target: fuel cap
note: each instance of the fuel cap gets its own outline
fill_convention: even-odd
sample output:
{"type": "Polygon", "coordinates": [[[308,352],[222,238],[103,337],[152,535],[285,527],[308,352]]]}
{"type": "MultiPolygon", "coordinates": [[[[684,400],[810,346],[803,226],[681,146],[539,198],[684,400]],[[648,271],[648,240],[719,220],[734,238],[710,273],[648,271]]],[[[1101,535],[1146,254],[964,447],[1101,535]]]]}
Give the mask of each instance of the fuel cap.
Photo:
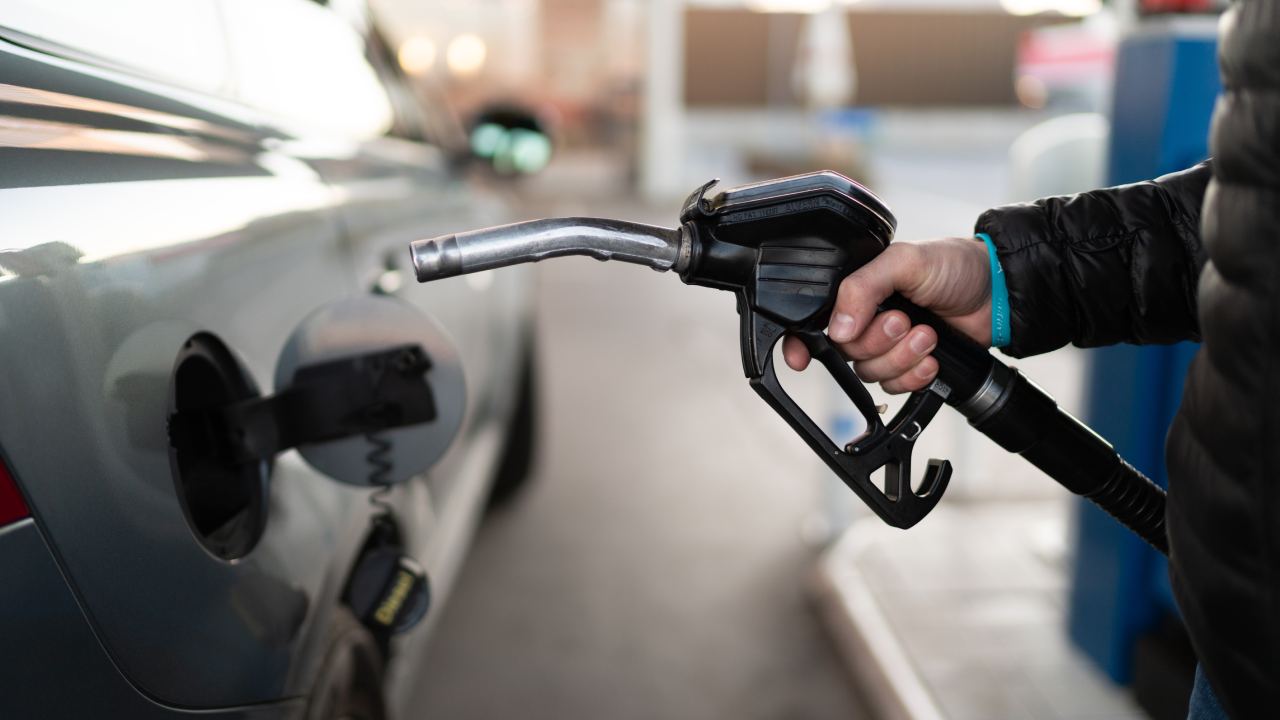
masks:
{"type": "Polygon", "coordinates": [[[371,550],[362,557],[351,578],[346,594],[346,602],[358,618],[375,633],[397,634],[412,628],[425,616],[430,604],[430,586],[426,573],[416,561],[393,546],[383,546],[371,550]]]}
{"type": "Polygon", "coordinates": [[[320,473],[341,482],[364,487],[400,483],[425,472],[437,462],[452,445],[462,423],[467,404],[463,366],[452,341],[437,322],[418,309],[401,300],[384,296],[363,296],[340,299],[315,311],[300,323],[279,355],[274,383],[278,392],[295,384],[305,369],[386,349],[407,346],[420,347],[431,361],[425,378],[430,387],[436,417],[429,422],[322,442],[304,443],[296,448],[304,460],[320,473]]]}

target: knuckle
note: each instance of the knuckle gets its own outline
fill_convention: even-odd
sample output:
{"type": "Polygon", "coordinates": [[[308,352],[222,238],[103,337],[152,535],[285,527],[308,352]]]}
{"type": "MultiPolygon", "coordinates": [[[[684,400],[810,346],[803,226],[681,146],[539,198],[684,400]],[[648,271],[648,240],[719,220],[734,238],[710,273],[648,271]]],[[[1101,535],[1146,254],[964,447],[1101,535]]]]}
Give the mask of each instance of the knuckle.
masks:
{"type": "Polygon", "coordinates": [[[921,248],[918,244],[906,242],[891,244],[886,250],[884,254],[892,258],[896,266],[904,270],[908,270],[919,266],[922,261],[923,256],[921,248]]]}
{"type": "Polygon", "coordinates": [[[931,356],[926,358],[922,362],[917,371],[918,375],[926,382],[931,382],[937,375],[939,371],[939,363],[931,356]]]}
{"type": "Polygon", "coordinates": [[[842,345],[841,348],[847,357],[857,361],[864,361],[871,360],[884,354],[892,347],[878,340],[873,332],[864,332],[860,336],[849,342],[842,345]]]}
{"type": "Polygon", "coordinates": [[[842,298],[851,297],[858,294],[862,279],[859,274],[863,271],[859,270],[843,278],[839,286],[839,294],[842,298]]]}
{"type": "Polygon", "coordinates": [[[914,385],[913,389],[920,389],[930,384],[936,376],[938,372],[938,366],[937,361],[930,356],[925,358],[918,364],[913,369],[910,374],[911,383],[914,385]]]}
{"type": "Polygon", "coordinates": [[[879,375],[873,367],[869,367],[867,363],[863,361],[853,361],[852,368],[858,379],[864,383],[872,383],[879,382],[885,378],[879,375]]]}
{"type": "Polygon", "coordinates": [[[863,382],[880,382],[888,377],[877,369],[874,364],[868,361],[854,361],[854,369],[855,373],[863,382]]]}
{"type": "Polygon", "coordinates": [[[896,290],[909,290],[918,284],[926,263],[926,252],[919,244],[911,243],[902,243],[892,246],[885,252],[894,251],[893,259],[894,263],[893,284],[896,290]]]}
{"type": "Polygon", "coordinates": [[[861,341],[855,340],[839,346],[842,353],[848,358],[854,361],[864,361],[869,360],[875,356],[875,353],[866,348],[861,341]]]}
{"type": "Polygon", "coordinates": [[[837,296],[837,303],[855,310],[874,309],[874,305],[891,291],[887,288],[892,285],[893,263],[884,261],[883,254],[847,276],[841,281],[837,296]]]}
{"type": "Polygon", "coordinates": [[[902,385],[905,389],[912,392],[922,389],[928,384],[928,380],[921,378],[914,374],[903,375],[902,385]]]}
{"type": "Polygon", "coordinates": [[[905,387],[901,378],[895,378],[882,382],[881,385],[882,389],[889,394],[896,395],[904,393],[909,391],[909,388],[905,387]]]}
{"type": "Polygon", "coordinates": [[[837,293],[836,307],[847,314],[853,315],[858,312],[865,303],[863,299],[865,294],[863,287],[863,280],[855,273],[846,277],[842,280],[837,293]]]}
{"type": "Polygon", "coordinates": [[[899,343],[890,354],[885,357],[896,374],[902,374],[911,370],[919,360],[919,355],[910,347],[909,343],[904,341],[899,343]]]}

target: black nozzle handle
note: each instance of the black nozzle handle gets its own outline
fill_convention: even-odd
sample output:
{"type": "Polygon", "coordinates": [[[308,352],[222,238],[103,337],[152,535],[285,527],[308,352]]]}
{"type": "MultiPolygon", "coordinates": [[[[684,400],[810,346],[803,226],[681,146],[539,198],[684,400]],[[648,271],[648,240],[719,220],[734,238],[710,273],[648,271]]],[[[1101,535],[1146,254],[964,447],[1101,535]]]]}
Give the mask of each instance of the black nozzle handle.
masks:
{"type": "MultiPolygon", "coordinates": [[[[931,388],[914,393],[887,424],[882,422],[871,397],[838,348],[826,335],[818,331],[803,331],[796,335],[867,420],[868,426],[863,436],[843,446],[828,436],[786,392],[777,377],[771,352],[765,354],[761,374],[749,378],[750,385],[805,441],[843,482],[852,490],[884,521],[894,527],[908,529],[927,516],[938,503],[947,487],[952,471],[946,460],[929,459],[921,483],[912,483],[912,451],[916,440],[943,403],[944,395],[931,388]],[[871,474],[884,467],[883,483],[873,482],[871,474]]],[[[758,318],[749,318],[746,322],[768,324],[779,331],[760,339],[771,348],[779,341],[782,329],[758,318]]],[[[749,343],[744,345],[744,352],[752,352],[749,343]]]]}
{"type": "Polygon", "coordinates": [[[947,400],[948,404],[959,406],[977,394],[990,375],[993,365],[999,361],[988,350],[959,331],[933,313],[918,306],[898,294],[894,294],[881,303],[880,310],[899,310],[908,316],[912,325],[926,325],[933,328],[938,338],[938,342],[932,354],[939,363],[939,379],[949,387],[951,392],[947,400]]]}

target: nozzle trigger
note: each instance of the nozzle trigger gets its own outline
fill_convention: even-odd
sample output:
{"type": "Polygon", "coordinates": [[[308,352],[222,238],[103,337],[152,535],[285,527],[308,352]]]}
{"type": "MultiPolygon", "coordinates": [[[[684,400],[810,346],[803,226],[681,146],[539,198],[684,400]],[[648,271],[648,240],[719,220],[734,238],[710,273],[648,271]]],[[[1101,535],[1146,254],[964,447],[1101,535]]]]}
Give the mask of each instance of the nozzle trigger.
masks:
{"type": "MultiPolygon", "coordinates": [[[[919,522],[937,505],[950,479],[951,467],[949,461],[932,459],[928,462],[922,483],[913,491],[911,481],[911,455],[915,442],[941,406],[949,390],[945,384],[936,382],[929,388],[912,394],[901,409],[887,424],[881,421],[876,405],[867,390],[832,341],[822,332],[806,331],[795,333],[850,398],[866,421],[867,430],[858,438],[842,448],[828,437],[782,388],[773,364],[772,353],[761,353],[763,360],[760,375],[750,377],[750,385],[819,455],[834,472],[884,521],[896,527],[907,528],[919,522]],[[881,468],[885,471],[883,485],[874,484],[870,475],[881,468]]],[[[744,344],[744,354],[751,344],[744,344]]]]}

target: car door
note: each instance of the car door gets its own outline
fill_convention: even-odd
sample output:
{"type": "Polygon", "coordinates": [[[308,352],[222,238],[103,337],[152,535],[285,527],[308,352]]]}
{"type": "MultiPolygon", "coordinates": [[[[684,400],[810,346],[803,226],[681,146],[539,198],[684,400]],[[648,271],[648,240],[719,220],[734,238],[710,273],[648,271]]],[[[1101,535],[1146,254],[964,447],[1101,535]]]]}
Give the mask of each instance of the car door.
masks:
{"type": "MultiPolygon", "coordinates": [[[[462,179],[457,159],[423,129],[412,89],[398,71],[364,4],[355,0],[334,1],[324,9],[307,0],[223,0],[234,62],[253,78],[244,80],[237,91],[245,102],[268,112],[273,121],[290,128],[342,124],[345,132],[301,132],[295,149],[335,191],[337,212],[349,261],[349,277],[359,293],[393,297],[429,317],[447,332],[460,357],[467,384],[465,422],[451,451],[425,476],[406,482],[380,497],[394,512],[406,551],[420,562],[431,579],[433,606],[446,600],[502,453],[507,420],[515,406],[518,372],[528,338],[530,272],[523,267],[424,285],[417,283],[409,262],[408,242],[418,238],[509,220],[500,197],[462,179]],[[334,108],[334,98],[375,98],[381,95],[393,102],[392,117],[384,123],[369,122],[363,106],[347,99],[334,108]],[[354,51],[361,59],[337,63],[354,51]]],[[[393,707],[402,705],[419,667],[435,612],[396,643],[388,690],[393,707]]]]}
{"type": "Polygon", "coordinates": [[[308,160],[341,198],[337,208],[351,261],[351,277],[361,291],[395,297],[428,315],[444,328],[458,349],[467,381],[467,420],[455,449],[427,476],[427,497],[410,497],[424,489],[414,484],[396,491],[405,496],[398,503],[411,551],[426,566],[440,595],[445,594],[484,498],[484,492],[500,453],[501,432],[514,404],[517,372],[527,338],[531,276],[526,267],[426,284],[417,283],[409,262],[408,243],[414,239],[509,221],[507,208],[498,193],[464,179],[459,157],[426,131],[414,89],[399,71],[364,4],[351,0],[333,2],[327,18],[307,0],[227,0],[228,6],[244,10],[228,15],[234,48],[242,42],[243,64],[257,69],[252,95],[265,104],[281,96],[281,87],[301,85],[299,78],[317,74],[327,79],[314,98],[298,91],[279,107],[279,115],[302,124],[343,83],[361,87],[349,95],[373,95],[372,83],[393,102],[393,119],[386,125],[346,134],[347,142],[310,143],[308,160]],[[321,69],[338,38],[319,46],[310,41],[322,34],[305,29],[323,23],[326,32],[345,36],[343,46],[357,45],[369,70],[359,75],[321,69]],[[238,24],[295,30],[286,38],[277,33],[234,32],[238,24]],[[332,27],[335,17],[345,24],[345,33],[332,27]]]}
{"type": "MultiPolygon", "coordinates": [[[[316,310],[357,292],[336,208],[339,198],[307,159],[307,137],[281,129],[239,98],[219,0],[10,0],[0,7],[0,364],[0,448],[95,632],[123,674],[149,697],[173,707],[204,708],[260,703],[307,692],[329,638],[327,622],[371,514],[365,492],[333,484],[287,452],[256,475],[266,514],[257,541],[240,556],[219,556],[189,519],[171,461],[167,434],[176,360],[194,337],[215,338],[228,352],[237,381],[269,394],[276,360],[294,328],[316,310]]],[[[360,100],[377,114],[377,96],[360,100]]]]}
{"type": "MultiPolygon", "coordinates": [[[[313,73],[328,79],[313,98],[296,91],[278,106],[278,116],[303,125],[337,85],[376,83],[393,102],[394,116],[389,125],[346,135],[346,141],[311,142],[305,149],[309,162],[338,193],[337,209],[350,259],[351,277],[359,291],[393,297],[417,309],[441,325],[457,348],[466,380],[466,419],[453,448],[427,475],[397,487],[383,499],[395,508],[407,551],[421,563],[431,578],[433,605],[446,600],[500,461],[518,391],[519,372],[530,337],[532,274],[528,268],[513,268],[426,284],[417,283],[409,260],[408,242],[417,239],[511,220],[500,193],[464,178],[465,162],[421,118],[420,96],[401,73],[363,3],[353,0],[329,2],[329,16],[321,19],[318,9],[305,0],[226,0],[234,10],[227,15],[235,52],[243,53],[242,65],[257,68],[251,95],[265,105],[282,96],[281,87],[297,87],[313,73]],[[350,35],[341,45],[357,44],[369,70],[359,75],[322,70],[337,38],[320,47],[309,41],[321,34],[307,29],[324,23],[326,33],[343,34],[331,25],[339,17],[350,35]],[[276,30],[236,33],[239,23],[276,30]],[[287,38],[278,28],[290,28],[287,38]]],[[[388,691],[393,706],[404,705],[437,612],[398,641],[388,691]]],[[[373,95],[366,87],[349,95],[373,95]]]]}

